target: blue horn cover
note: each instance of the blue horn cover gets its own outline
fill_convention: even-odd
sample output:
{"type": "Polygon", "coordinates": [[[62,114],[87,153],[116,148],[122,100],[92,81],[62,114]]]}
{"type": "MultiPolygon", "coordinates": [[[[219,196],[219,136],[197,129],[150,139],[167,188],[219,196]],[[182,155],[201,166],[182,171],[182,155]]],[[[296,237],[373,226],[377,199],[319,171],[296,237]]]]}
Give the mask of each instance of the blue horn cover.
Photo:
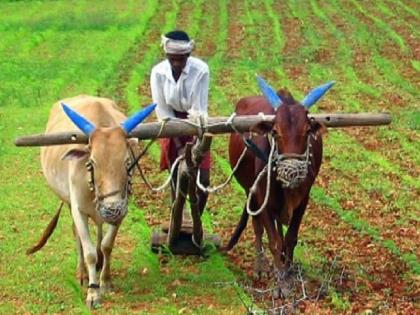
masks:
{"type": "Polygon", "coordinates": [[[310,91],[301,102],[301,103],[304,107],[309,108],[313,105],[335,84],[335,81],[331,81],[323,85],[317,87],[310,91]]]}
{"type": "Polygon", "coordinates": [[[122,129],[124,130],[126,134],[128,134],[140,123],[151,114],[154,110],[156,106],[156,104],[150,104],[145,108],[137,112],[128,118],[122,123],[121,124],[122,129]]]}
{"type": "Polygon", "coordinates": [[[73,110],[67,105],[63,103],[61,103],[63,109],[66,114],[70,119],[82,132],[88,136],[90,136],[92,132],[96,129],[95,125],[90,122],[85,118],[73,110]]]}
{"type": "Polygon", "coordinates": [[[274,89],[261,77],[257,75],[257,79],[259,87],[261,91],[265,97],[274,109],[276,109],[280,106],[282,105],[282,101],[280,97],[279,97],[274,89]]]}

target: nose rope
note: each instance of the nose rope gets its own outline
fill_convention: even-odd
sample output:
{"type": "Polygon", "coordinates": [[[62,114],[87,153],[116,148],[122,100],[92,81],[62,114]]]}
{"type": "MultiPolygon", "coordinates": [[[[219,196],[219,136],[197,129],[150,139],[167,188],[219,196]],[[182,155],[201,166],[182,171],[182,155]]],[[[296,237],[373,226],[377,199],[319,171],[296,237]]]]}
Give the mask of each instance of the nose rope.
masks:
{"type": "MultiPolygon", "coordinates": [[[[115,190],[105,194],[101,194],[98,188],[95,184],[94,177],[94,170],[92,162],[89,160],[86,164],[87,169],[89,173],[89,185],[90,191],[95,192],[95,197],[94,201],[96,204],[96,208],[102,218],[108,223],[113,224],[118,222],[126,215],[127,211],[128,197],[130,189],[130,179],[128,179],[123,190],[122,189],[115,190]],[[114,202],[109,206],[104,207],[103,200],[107,198],[118,194],[122,192],[122,191],[126,192],[125,193],[121,201],[114,202]]],[[[128,176],[130,177],[130,171],[131,170],[127,169],[128,176]]]]}
{"type": "Polygon", "coordinates": [[[268,202],[269,195],[271,184],[271,171],[277,171],[277,175],[276,180],[281,181],[283,188],[295,188],[306,179],[308,172],[309,165],[312,164],[311,159],[313,155],[311,151],[312,146],[311,139],[316,139],[316,135],[312,133],[307,136],[307,144],[305,152],[301,154],[290,153],[280,154],[276,151],[277,146],[272,136],[269,142],[271,145],[268,162],[258,175],[250,190],[247,198],[246,209],[249,215],[256,216],[260,214],[265,208],[268,202]],[[266,183],[266,190],[263,202],[260,208],[254,211],[250,207],[252,196],[256,193],[259,182],[265,174],[267,174],[266,183]]]}
{"type": "Polygon", "coordinates": [[[268,202],[270,192],[271,182],[271,173],[272,169],[271,166],[272,160],[276,146],[273,137],[271,140],[271,146],[270,153],[268,159],[268,165],[267,163],[261,172],[260,172],[252,186],[249,192],[246,205],[246,209],[249,215],[256,216],[260,214],[265,208],[268,202]],[[252,210],[250,206],[252,197],[252,195],[256,193],[258,184],[262,178],[267,172],[266,194],[265,195],[264,200],[261,206],[258,210],[252,210]]]}

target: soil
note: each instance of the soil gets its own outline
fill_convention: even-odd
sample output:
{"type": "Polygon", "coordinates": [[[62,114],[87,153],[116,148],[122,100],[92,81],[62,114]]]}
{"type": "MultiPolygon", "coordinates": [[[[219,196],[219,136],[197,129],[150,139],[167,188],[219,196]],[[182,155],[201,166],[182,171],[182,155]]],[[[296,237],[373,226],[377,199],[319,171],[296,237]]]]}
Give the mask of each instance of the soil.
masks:
{"type": "MultiPolygon", "coordinates": [[[[322,275],[328,274],[330,269],[331,279],[327,284],[349,304],[348,313],[382,313],[413,314],[418,311],[419,281],[409,275],[409,267],[399,258],[380,245],[342,221],[336,214],[329,209],[310,203],[305,215],[299,237],[300,243],[308,250],[324,260],[308,262],[319,273],[314,275],[304,268],[303,275],[307,292],[313,297],[326,282],[322,275]]],[[[403,252],[409,252],[416,246],[418,237],[418,226],[403,227],[395,225],[401,214],[394,211],[385,213],[381,210],[387,206],[387,201],[375,193],[369,196],[372,201],[366,204],[363,197],[355,193],[353,199],[341,201],[342,208],[351,212],[353,208],[362,209],[361,218],[374,226],[382,228],[382,238],[393,240],[403,252]]],[[[282,52],[285,71],[290,81],[303,91],[308,90],[308,70],[305,60],[297,60],[299,49],[305,45],[304,38],[299,20],[291,16],[287,16],[280,21],[287,41],[282,52]]],[[[255,281],[253,266],[255,255],[253,247],[253,232],[250,223],[237,246],[227,254],[229,268],[238,276],[238,282],[249,285],[255,288],[266,289],[272,285],[272,280],[264,278],[255,281]]],[[[399,143],[382,139],[376,129],[347,129],[346,133],[363,145],[365,149],[377,152],[400,167],[401,171],[416,179],[420,173],[419,167],[408,159],[400,159],[401,147],[399,143]]],[[[246,31],[246,27],[256,27],[260,31],[256,25],[244,25],[244,6],[239,2],[229,2],[229,18],[227,52],[224,57],[228,60],[239,60],[244,55],[255,56],[255,50],[247,44],[252,40],[246,31]]],[[[239,193],[230,186],[223,192],[223,196],[215,195],[210,197],[208,207],[214,221],[214,228],[224,241],[228,240],[239,217],[238,215],[222,213],[218,211],[220,204],[226,202],[226,196],[233,196],[239,193]]],[[[147,210],[144,215],[149,225],[156,227],[169,219],[170,193],[161,194],[149,194],[147,198],[136,197],[137,206],[147,210]]],[[[399,58],[407,77],[412,74],[410,59],[416,57],[419,49],[419,43],[412,40],[407,30],[401,30],[395,25],[392,26],[407,42],[413,55],[409,56],[400,54],[394,49],[383,49],[380,53],[391,59],[399,58]]],[[[335,306],[330,296],[321,295],[319,299],[306,300],[297,305],[301,313],[336,313],[340,306],[335,306]]],[[[361,70],[371,63],[371,56],[369,52],[359,47],[353,47],[353,67],[365,84],[375,84],[375,75],[368,74],[361,70]]],[[[327,191],[335,178],[346,175],[334,169],[326,160],[316,183],[327,191]]],[[[210,32],[203,30],[202,45],[196,51],[211,58],[217,52],[216,31],[210,32]]],[[[405,96],[394,93],[384,92],[382,96],[384,100],[384,109],[395,111],[403,107],[406,100],[405,96]]],[[[229,63],[217,76],[212,84],[220,86],[236,86],[232,81],[233,65],[229,63]]],[[[156,176],[159,172],[155,161],[147,157],[141,162],[148,176],[160,183],[166,177],[166,173],[156,176]]],[[[328,63],[335,55],[328,49],[318,49],[313,57],[319,64],[328,63]]],[[[332,15],[332,21],[345,34],[349,31],[345,21],[339,15],[332,15]]],[[[373,21],[354,11],[351,13],[376,32],[373,21]]],[[[272,304],[272,295],[266,295],[256,303],[263,307],[272,304]]],[[[337,111],[337,105],[332,101],[322,105],[322,111],[337,111]]],[[[227,99],[232,102],[236,101],[237,91],[222,90],[227,99]]],[[[274,6],[276,12],[287,12],[288,8],[281,2],[277,2],[274,6]]],[[[149,86],[147,82],[138,89],[141,95],[150,95],[149,86]]],[[[224,173],[215,166],[213,181],[224,178],[224,173]]],[[[218,301],[201,297],[195,302],[213,305],[218,301]]],[[[217,9],[216,5],[205,2],[206,12],[212,12],[217,9]]],[[[147,191],[145,184],[141,182],[135,185],[135,191],[147,191]]],[[[360,103],[371,103],[375,100],[367,96],[361,96],[360,103]]],[[[156,38],[156,33],[149,33],[146,41],[156,38]]],[[[328,41],[336,45],[337,41],[329,34],[328,41]]],[[[278,306],[286,301],[278,299],[274,303],[278,306]]],[[[357,179],[349,180],[350,185],[357,185],[357,179]]],[[[215,153],[225,156],[221,147],[215,153]]],[[[321,21],[317,21],[317,27],[323,28],[321,21]]],[[[388,178],[399,183],[400,178],[388,178]]],[[[297,289],[298,296],[302,293],[301,289],[297,289]]],[[[269,76],[275,77],[274,71],[269,76]]],[[[215,29],[217,23],[213,21],[215,29]]]]}

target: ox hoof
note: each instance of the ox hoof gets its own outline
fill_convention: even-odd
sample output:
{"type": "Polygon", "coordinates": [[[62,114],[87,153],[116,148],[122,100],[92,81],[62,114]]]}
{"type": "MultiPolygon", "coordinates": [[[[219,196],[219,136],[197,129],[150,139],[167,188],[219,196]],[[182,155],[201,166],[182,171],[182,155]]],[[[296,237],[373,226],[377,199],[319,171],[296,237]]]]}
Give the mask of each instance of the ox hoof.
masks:
{"type": "Polygon", "coordinates": [[[282,296],[282,292],[280,288],[277,288],[273,289],[273,298],[276,299],[280,299],[282,296]]]}
{"type": "Polygon", "coordinates": [[[277,282],[278,284],[278,298],[282,297],[283,298],[288,298],[292,293],[294,285],[294,279],[290,272],[288,271],[278,272],[277,282]]]}
{"type": "Polygon", "coordinates": [[[88,292],[87,298],[86,300],[86,304],[89,309],[95,309],[101,306],[101,298],[99,289],[90,289],[89,287],[88,292]]]}
{"type": "Polygon", "coordinates": [[[268,276],[270,272],[269,269],[269,263],[266,257],[265,256],[260,254],[260,255],[257,256],[254,263],[254,278],[257,280],[259,280],[265,276],[269,277],[268,276]]]}
{"type": "Polygon", "coordinates": [[[89,299],[89,297],[86,301],[86,304],[88,308],[92,310],[92,309],[96,309],[101,307],[101,300],[100,298],[94,299],[89,299]]]}

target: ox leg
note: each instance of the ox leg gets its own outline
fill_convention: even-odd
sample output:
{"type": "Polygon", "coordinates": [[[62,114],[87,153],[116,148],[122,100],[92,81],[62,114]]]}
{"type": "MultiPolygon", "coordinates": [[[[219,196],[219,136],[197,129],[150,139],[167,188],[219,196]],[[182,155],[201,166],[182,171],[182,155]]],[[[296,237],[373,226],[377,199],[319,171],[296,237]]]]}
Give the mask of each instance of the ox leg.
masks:
{"type": "Polygon", "coordinates": [[[293,215],[286,235],[285,244],[285,252],[286,266],[290,268],[293,262],[293,257],[294,249],[297,243],[297,238],[300,225],[301,221],[307,205],[309,198],[309,194],[302,200],[302,201],[298,207],[293,211],[293,215]]]}
{"type": "Polygon", "coordinates": [[[98,271],[102,269],[103,265],[103,258],[104,260],[103,254],[101,249],[101,245],[103,237],[103,228],[102,224],[98,224],[97,227],[97,238],[96,247],[97,257],[96,270],[98,271]]]}
{"type": "Polygon", "coordinates": [[[73,233],[75,237],[76,243],[76,248],[78,256],[78,260],[77,267],[76,276],[79,281],[81,286],[88,285],[88,276],[85,263],[84,261],[82,244],[81,243],[80,238],[76,230],[75,224],[73,223],[72,225],[73,233]]]}
{"type": "MultiPolygon", "coordinates": [[[[263,225],[261,221],[261,216],[257,216],[259,217],[253,217],[252,220],[253,227],[255,235],[255,242],[256,258],[254,264],[254,276],[256,279],[260,279],[264,272],[265,271],[269,271],[267,270],[268,266],[268,262],[264,254],[263,244],[262,242],[264,229],[263,225]]],[[[245,211],[246,213],[246,208],[245,211]]]]}
{"type": "Polygon", "coordinates": [[[114,244],[117,233],[120,225],[114,226],[116,225],[110,225],[108,230],[103,239],[101,243],[101,248],[104,258],[103,265],[100,277],[100,286],[102,292],[107,292],[111,290],[111,279],[110,266],[111,254],[114,244]]]}
{"type": "MultiPolygon", "coordinates": [[[[265,228],[266,228],[269,241],[269,247],[274,259],[275,271],[276,276],[277,280],[278,289],[273,292],[274,298],[276,299],[281,297],[279,296],[287,297],[291,294],[292,286],[287,276],[287,272],[285,272],[284,265],[282,260],[283,246],[283,241],[282,232],[276,228],[276,220],[272,217],[266,212],[263,212],[264,218],[265,228]]],[[[281,224],[277,227],[281,228],[281,224]]]]}
{"type": "Polygon", "coordinates": [[[261,215],[263,218],[262,220],[266,229],[269,243],[269,247],[274,259],[274,264],[277,270],[281,271],[283,268],[283,264],[281,258],[283,247],[283,243],[279,233],[276,228],[275,221],[265,210],[261,215]]]}
{"type": "MultiPolygon", "coordinates": [[[[91,240],[89,233],[88,224],[88,220],[87,216],[81,213],[77,207],[72,207],[71,211],[72,211],[73,220],[79,237],[82,245],[84,260],[87,266],[89,278],[89,282],[86,303],[89,308],[99,305],[101,301],[100,294],[99,285],[97,284],[96,273],[96,268],[97,256],[96,249],[91,240]]],[[[75,201],[71,204],[77,204],[75,201]]]]}
{"type": "MultiPolygon", "coordinates": [[[[279,236],[281,240],[281,243],[285,245],[285,242],[283,232],[283,226],[278,217],[276,220],[277,225],[277,229],[279,236]]],[[[283,262],[283,264],[285,259],[284,254],[284,250],[285,246],[283,246],[283,250],[281,256],[283,262]]]]}

